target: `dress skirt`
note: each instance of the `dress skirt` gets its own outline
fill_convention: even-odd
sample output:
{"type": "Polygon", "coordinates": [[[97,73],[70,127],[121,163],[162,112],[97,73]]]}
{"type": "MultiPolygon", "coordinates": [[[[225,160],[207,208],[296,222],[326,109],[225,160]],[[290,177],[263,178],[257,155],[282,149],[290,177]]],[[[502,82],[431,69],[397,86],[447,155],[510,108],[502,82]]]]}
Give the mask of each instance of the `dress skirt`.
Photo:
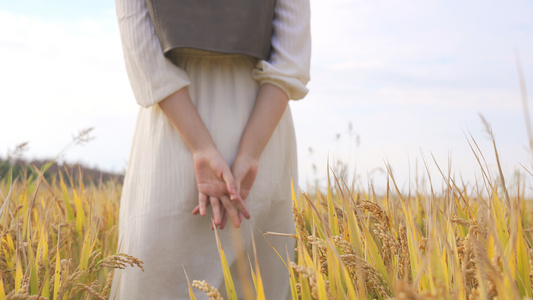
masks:
{"type": "MultiPolygon", "coordinates": [[[[139,110],[131,152],[121,198],[119,222],[119,252],[127,253],[144,261],[144,272],[134,266],[115,271],[110,299],[189,299],[185,270],[190,280],[203,280],[219,290],[226,299],[222,268],[214,233],[211,229],[211,215],[210,208],[206,217],[194,216],[191,212],[198,203],[198,195],[193,168],[192,155],[177,132],[157,105],[139,110]]],[[[234,234],[240,237],[244,253],[245,268],[249,265],[249,258],[253,263],[252,236],[255,240],[260,268],[267,299],[285,299],[290,296],[289,277],[287,268],[272,247],[287,261],[287,254],[293,259],[294,243],[293,238],[267,235],[268,244],[260,232],[294,233],[294,225],[291,208],[291,177],[297,183],[297,164],[295,134],[290,110],[288,106],[285,112],[260,158],[257,177],[246,203],[252,217],[241,224],[241,228],[237,230],[229,222],[224,230],[218,230],[223,248],[235,282],[239,299],[243,298],[240,282],[234,242],[234,234]]],[[[253,108],[260,84],[252,78],[251,73],[257,60],[248,56],[223,54],[187,49],[175,53],[174,59],[180,68],[186,71],[191,82],[188,88],[192,100],[220,152],[230,166],[235,158],[241,137],[253,108]]],[[[207,299],[204,292],[194,289],[197,299],[207,299]]]]}

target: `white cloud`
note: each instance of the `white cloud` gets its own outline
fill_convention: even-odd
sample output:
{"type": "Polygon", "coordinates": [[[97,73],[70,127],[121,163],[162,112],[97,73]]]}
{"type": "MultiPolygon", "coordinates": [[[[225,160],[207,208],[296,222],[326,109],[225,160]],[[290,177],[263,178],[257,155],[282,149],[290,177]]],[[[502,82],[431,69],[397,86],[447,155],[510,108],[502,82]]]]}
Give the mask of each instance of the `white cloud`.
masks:
{"type": "MultiPolygon", "coordinates": [[[[0,121],[2,132],[0,142],[0,151],[23,141],[30,141],[31,156],[54,156],[77,130],[86,127],[97,127],[98,139],[87,146],[93,149],[107,149],[102,140],[115,141],[122,157],[127,157],[133,122],[137,109],[126,78],[116,23],[113,19],[83,19],[71,21],[44,19],[13,14],[8,12],[0,12],[0,27],[9,29],[1,32],[0,39],[0,80],[3,84],[0,94],[3,103],[4,113],[0,121]],[[102,119],[111,116],[117,120],[126,118],[130,124],[125,127],[119,124],[101,123],[102,119]],[[114,131],[118,129],[127,131],[125,135],[114,131]],[[107,138],[111,135],[117,138],[107,138]]],[[[86,153],[83,160],[101,165],[106,168],[123,169],[123,158],[118,164],[93,153],[86,153]]],[[[68,156],[75,156],[78,150],[73,149],[68,152],[68,156]]],[[[80,160],[79,156],[74,160],[80,160]]]]}
{"type": "MultiPolygon", "coordinates": [[[[475,136],[486,142],[477,112],[482,112],[493,125],[503,158],[511,167],[529,161],[530,157],[523,147],[526,143],[519,87],[514,58],[515,47],[520,51],[526,76],[530,73],[532,79],[527,80],[528,90],[533,90],[533,28],[533,5],[525,0],[502,3],[494,1],[425,1],[386,1],[374,2],[352,1],[313,1],[313,55],[311,92],[305,103],[293,104],[301,155],[304,161],[310,160],[306,148],[314,147],[313,159],[324,163],[328,155],[339,155],[337,148],[345,149],[349,146],[339,147],[332,141],[337,132],[343,132],[350,120],[363,141],[359,150],[359,170],[372,170],[382,165],[385,154],[391,164],[407,179],[407,152],[412,158],[419,155],[420,150],[433,153],[446,163],[448,152],[452,153],[452,160],[469,176],[477,169],[462,130],[470,129],[475,136]]],[[[303,165],[304,174],[310,174],[310,167],[303,165]]],[[[492,154],[489,143],[487,157],[492,154]]],[[[342,157],[349,158],[351,154],[345,153],[342,157]]]]}

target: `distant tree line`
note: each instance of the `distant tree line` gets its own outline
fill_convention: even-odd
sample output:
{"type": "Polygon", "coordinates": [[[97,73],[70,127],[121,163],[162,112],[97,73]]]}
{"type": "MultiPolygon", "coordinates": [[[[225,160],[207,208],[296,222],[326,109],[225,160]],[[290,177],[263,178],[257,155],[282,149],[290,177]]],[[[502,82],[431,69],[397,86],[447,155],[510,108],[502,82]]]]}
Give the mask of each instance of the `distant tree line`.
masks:
{"type": "MultiPolygon", "coordinates": [[[[63,176],[66,185],[70,185],[68,177],[72,178],[74,184],[78,183],[81,174],[82,181],[86,184],[92,183],[97,184],[100,182],[114,181],[121,184],[123,180],[123,174],[113,173],[100,170],[97,168],[93,168],[77,163],[72,164],[66,163],[59,163],[53,162],[42,175],[48,182],[53,178],[59,179],[59,171],[63,176]]],[[[32,175],[35,179],[38,174],[36,167],[41,173],[47,163],[48,164],[51,160],[41,159],[28,161],[20,158],[12,159],[5,159],[0,157],[0,180],[5,180],[11,171],[13,180],[18,179],[23,181],[27,179],[32,175]]]]}

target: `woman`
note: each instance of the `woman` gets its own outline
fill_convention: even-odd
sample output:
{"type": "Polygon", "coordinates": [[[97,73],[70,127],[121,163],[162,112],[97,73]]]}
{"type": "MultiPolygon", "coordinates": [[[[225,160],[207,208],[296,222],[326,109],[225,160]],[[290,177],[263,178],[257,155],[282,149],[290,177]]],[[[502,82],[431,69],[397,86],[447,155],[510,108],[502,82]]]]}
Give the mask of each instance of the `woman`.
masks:
{"type": "MultiPolygon", "coordinates": [[[[136,100],[140,106],[130,157],[122,194],[119,221],[119,250],[144,260],[144,272],[136,268],[116,271],[110,299],[189,299],[184,268],[191,279],[205,280],[225,295],[223,277],[211,220],[220,228],[224,228],[227,219],[237,230],[222,230],[218,233],[239,292],[236,254],[233,249],[232,234],[240,235],[246,255],[253,258],[252,235],[253,230],[267,299],[286,299],[290,294],[287,269],[272,248],[258,232],[275,232],[292,233],[294,229],[291,210],[291,168],[293,181],[297,183],[296,144],[288,99],[302,99],[308,93],[305,86],[309,79],[310,39],[308,0],[274,0],[270,53],[267,58],[261,59],[248,55],[200,50],[182,47],[164,53],[145,0],[115,0],[127,71],[136,100]]],[[[268,236],[268,241],[279,253],[293,255],[294,242],[289,238],[268,236]]],[[[206,296],[196,293],[199,300],[206,296]]]]}

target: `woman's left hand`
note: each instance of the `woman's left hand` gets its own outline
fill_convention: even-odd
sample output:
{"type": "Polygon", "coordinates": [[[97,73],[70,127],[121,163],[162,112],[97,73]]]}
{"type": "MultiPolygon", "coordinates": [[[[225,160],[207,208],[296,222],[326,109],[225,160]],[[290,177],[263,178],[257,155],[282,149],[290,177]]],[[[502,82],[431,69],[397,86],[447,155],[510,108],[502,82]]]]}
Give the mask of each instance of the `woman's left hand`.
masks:
{"type": "Polygon", "coordinates": [[[229,216],[235,227],[239,227],[243,216],[249,218],[250,216],[243,200],[240,198],[234,183],[234,178],[229,167],[216,148],[209,148],[193,153],[194,169],[197,184],[199,193],[199,205],[193,210],[193,214],[199,214],[205,217],[207,206],[211,205],[213,212],[213,217],[216,225],[220,225],[223,218],[225,223],[225,216],[229,216]]]}

